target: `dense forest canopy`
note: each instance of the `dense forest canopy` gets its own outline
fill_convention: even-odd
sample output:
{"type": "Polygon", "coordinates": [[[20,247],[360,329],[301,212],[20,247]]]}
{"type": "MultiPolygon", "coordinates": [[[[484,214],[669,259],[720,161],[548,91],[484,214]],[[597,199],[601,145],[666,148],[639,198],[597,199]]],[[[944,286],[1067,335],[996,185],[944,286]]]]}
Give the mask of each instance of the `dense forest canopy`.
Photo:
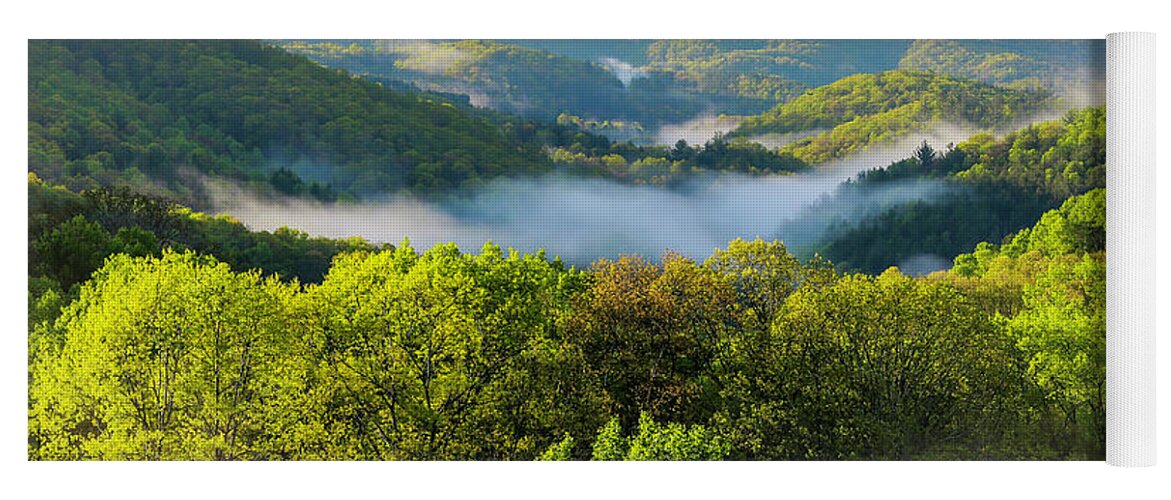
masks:
{"type": "Polygon", "coordinates": [[[304,286],[232,271],[212,257],[164,250],[160,257],[112,256],[56,319],[30,323],[30,454],[33,458],[178,459],[466,459],[929,458],[1100,457],[1103,452],[1104,282],[1102,191],[1072,200],[1004,248],[983,244],[954,271],[914,280],[891,269],[879,276],[837,274],[825,261],[800,262],[779,243],[735,241],[703,263],[668,255],[659,263],[633,258],[599,262],[584,272],[566,269],[538,255],[507,254],[489,244],[477,256],[444,245],[420,254],[406,246],[339,257],[321,284],[304,286]]]}
{"type": "MultiPolygon", "coordinates": [[[[1045,75],[1093,59],[1093,42],[628,40],[575,45],[562,41],[161,41],[30,41],[28,216],[28,457],[35,460],[422,460],[1103,459],[1105,452],[1105,110],[1098,105],[1071,111],[1061,119],[1028,124],[1033,113],[1056,102],[1064,84],[1045,75]],[[500,183],[547,175],[566,199],[573,184],[702,199],[699,215],[722,214],[723,204],[751,205],[754,218],[823,227],[817,238],[781,241],[766,233],[724,239],[706,255],[618,253],[572,266],[543,250],[523,252],[481,240],[474,247],[320,237],[288,227],[258,232],[217,208],[207,196],[225,185],[237,196],[336,213],[396,196],[426,201],[472,198],[500,183]],[[716,109],[752,115],[728,134],[656,144],[625,139],[716,109]],[[727,191],[747,199],[698,198],[697,178],[709,184],[787,182],[823,193],[783,214],[756,197],[801,195],[795,191],[727,191]],[[919,138],[944,121],[986,130],[944,147],[924,141],[892,162],[859,155],[896,138],[919,138]],[[762,133],[812,133],[776,148],[753,140],[762,133]],[[830,159],[856,162],[845,175],[824,165],[830,159]]],[[[484,205],[470,205],[478,218],[494,216],[484,205]]],[[[608,224],[640,216],[636,208],[608,224]]]]}
{"type": "Polygon", "coordinates": [[[451,106],[432,102],[316,65],[304,58],[251,41],[34,41],[30,43],[29,116],[30,169],[45,179],[79,189],[115,184],[185,199],[196,198],[190,178],[195,173],[264,180],[281,165],[298,170],[301,177],[343,191],[381,191],[406,188],[425,192],[453,188],[478,179],[545,171],[551,165],[537,144],[508,136],[494,123],[451,106]]]}

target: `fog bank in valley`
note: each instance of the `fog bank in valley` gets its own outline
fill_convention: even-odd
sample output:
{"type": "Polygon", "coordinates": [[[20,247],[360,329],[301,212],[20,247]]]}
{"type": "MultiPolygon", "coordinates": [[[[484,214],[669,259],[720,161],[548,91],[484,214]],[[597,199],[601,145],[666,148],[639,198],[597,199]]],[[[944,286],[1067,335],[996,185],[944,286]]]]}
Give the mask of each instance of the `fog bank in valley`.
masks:
{"type": "MultiPolygon", "coordinates": [[[[832,226],[859,219],[898,204],[940,195],[940,184],[930,181],[891,184],[848,197],[833,197],[838,185],[857,174],[908,157],[923,135],[888,146],[874,148],[850,158],[821,165],[809,172],[795,175],[754,176],[734,174],[716,174],[695,178],[689,185],[675,189],[625,184],[607,180],[575,178],[554,174],[538,178],[498,180],[465,197],[441,202],[424,201],[407,195],[351,204],[325,204],[302,199],[258,196],[232,186],[211,183],[207,187],[217,211],[230,214],[252,229],[271,231],[285,225],[314,235],[338,238],[358,235],[374,243],[398,243],[407,238],[416,249],[424,250],[438,243],[454,242],[464,251],[476,252],[487,241],[529,253],[544,248],[550,257],[558,256],[580,267],[594,260],[632,253],[655,258],[669,249],[700,261],[735,238],[780,239],[793,249],[811,246],[832,226]]],[[[967,132],[950,128],[933,133],[927,140],[941,149],[967,132]]]]}
{"type": "Polygon", "coordinates": [[[673,146],[681,139],[692,145],[702,145],[717,135],[729,132],[737,127],[743,118],[738,116],[703,114],[687,121],[662,125],[655,130],[652,143],[660,145],[673,146]]]}

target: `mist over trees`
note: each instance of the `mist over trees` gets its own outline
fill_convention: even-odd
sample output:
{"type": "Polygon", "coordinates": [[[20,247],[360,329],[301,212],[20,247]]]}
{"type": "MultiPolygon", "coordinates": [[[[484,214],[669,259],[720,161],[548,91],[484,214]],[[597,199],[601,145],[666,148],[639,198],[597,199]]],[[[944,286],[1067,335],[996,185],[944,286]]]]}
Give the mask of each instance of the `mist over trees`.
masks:
{"type": "Polygon", "coordinates": [[[857,197],[874,186],[895,184],[912,179],[937,179],[952,187],[949,196],[930,201],[917,201],[895,207],[856,223],[843,221],[817,251],[841,266],[874,274],[916,255],[935,255],[949,260],[984,241],[996,242],[1036,222],[1046,211],[1056,208],[1069,197],[1106,186],[1105,111],[1101,106],[1069,112],[1063,119],[1031,125],[998,138],[981,133],[944,151],[935,151],[925,143],[914,152],[914,157],[860,174],[855,181],[841,186],[835,196],[842,199],[857,197]]]}
{"type": "MultiPolygon", "coordinates": [[[[59,220],[34,249],[73,233],[97,242],[87,262],[110,256],[85,282],[62,289],[60,272],[30,278],[30,458],[39,459],[752,459],[1101,458],[1103,449],[1104,190],[1074,197],[1002,246],[984,243],[957,258],[954,270],[914,279],[891,269],[877,276],[839,273],[828,260],[798,260],[779,242],[735,240],[702,263],[667,253],[658,262],[634,257],[599,261],[582,272],[546,258],[487,247],[469,255],[448,244],[420,253],[405,245],[389,248],[358,247],[334,259],[320,284],[305,284],[185,251],[164,248],[136,225],[135,239],[69,212],[87,206],[84,198],[33,180],[29,183],[38,207],[75,207],[62,213],[42,212],[33,221],[59,220]]],[[[95,196],[102,207],[152,204],[115,201],[109,193],[95,196]]],[[[105,208],[101,220],[135,220],[105,208]]]]}
{"type": "Polygon", "coordinates": [[[448,105],[428,101],[322,67],[306,59],[253,41],[37,41],[30,43],[30,168],[43,178],[81,190],[104,185],[120,185],[186,200],[198,197],[185,170],[243,180],[268,178],[271,163],[283,156],[324,166],[316,174],[322,189],[383,191],[405,188],[426,192],[452,189],[465,183],[508,173],[538,173],[551,166],[538,145],[505,135],[496,124],[448,105]]]}
{"type": "MultiPolygon", "coordinates": [[[[1079,62],[1048,57],[1067,45],[884,41],[868,47],[812,41],[615,41],[593,45],[588,60],[566,55],[558,43],[463,41],[409,45],[283,42],[291,51],[354,67],[346,72],[268,44],[251,41],[35,41],[30,41],[28,217],[28,458],[34,460],[772,460],[1103,459],[1105,454],[1105,109],[1091,106],[998,136],[982,131],[948,146],[926,141],[878,164],[833,173],[829,164],[900,138],[918,144],[933,124],[954,119],[987,131],[1012,125],[1048,104],[1061,85],[1040,75],[1079,62]],[[363,198],[401,195],[426,200],[461,200],[462,217],[498,218],[489,205],[512,203],[537,221],[574,222],[550,202],[529,206],[492,183],[514,181],[543,186],[617,186],[619,195],[645,190],[677,200],[667,227],[633,226],[644,232],[770,227],[769,220],[797,220],[811,233],[720,238],[700,252],[629,253],[569,262],[538,248],[562,248],[549,241],[522,252],[477,238],[476,244],[320,238],[290,227],[257,232],[227,214],[206,214],[213,188],[336,210],[363,206],[363,198]],[[658,146],[602,134],[691,118],[711,104],[756,113],[728,134],[658,146]],[[697,192],[696,179],[739,186],[811,179],[788,190],[729,190],[731,201],[697,192]],[[813,133],[776,150],[750,140],[763,132],[813,133]],[[389,53],[396,73],[424,79],[362,78],[389,53]],[[925,255],[950,264],[920,273],[905,264],[925,255]],[[471,102],[484,90],[507,105],[488,110],[471,102]],[[767,212],[767,196],[788,199],[789,213],[767,212]],[[753,218],[742,226],[722,214],[753,218]]],[[[641,205],[612,202],[621,211],[609,225],[633,221],[641,205]]],[[[595,229],[579,223],[557,234],[595,229]]],[[[567,187],[550,195],[572,200],[567,187]]]]}
{"type": "Polygon", "coordinates": [[[536,255],[507,254],[491,244],[475,255],[444,245],[419,254],[407,246],[339,257],[320,285],[301,285],[236,271],[208,256],[165,250],[160,257],[113,256],[82,286],[77,301],[32,330],[30,456],[45,459],[486,459],[591,458],[664,459],[731,458],[751,459],[1096,458],[1102,457],[1104,343],[1097,334],[1104,319],[1104,258],[1096,224],[1105,199],[1097,192],[1074,199],[1002,249],[985,244],[953,271],[915,280],[892,269],[878,276],[837,274],[825,261],[799,262],[779,243],[735,241],[703,264],[667,254],[659,263],[629,257],[576,271],[536,255]],[[1011,283],[995,278],[1005,266],[1030,269],[1011,283]]]}
{"type": "Polygon", "coordinates": [[[873,144],[878,144],[909,133],[921,132],[941,123],[952,126],[988,129],[1009,125],[1016,119],[1025,118],[1044,105],[1049,94],[1043,90],[1021,91],[954,77],[945,74],[893,69],[884,73],[854,75],[807,92],[762,114],[746,118],[730,135],[743,137],[767,133],[785,133],[825,129],[829,130],[785,146],[782,150],[808,163],[816,163],[844,156],[873,144]]]}

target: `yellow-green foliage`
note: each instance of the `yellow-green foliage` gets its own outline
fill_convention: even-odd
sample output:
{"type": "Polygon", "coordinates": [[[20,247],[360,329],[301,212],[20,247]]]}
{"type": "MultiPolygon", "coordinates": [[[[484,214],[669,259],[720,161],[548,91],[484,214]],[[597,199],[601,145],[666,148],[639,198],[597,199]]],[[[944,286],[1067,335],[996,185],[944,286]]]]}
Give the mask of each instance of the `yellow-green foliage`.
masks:
{"type": "Polygon", "coordinates": [[[1004,125],[1038,107],[1043,101],[1043,95],[1007,89],[941,74],[897,70],[876,74],[858,74],[807,92],[761,115],[745,119],[731,135],[742,136],[773,132],[782,133],[829,128],[829,131],[790,145],[785,149],[808,163],[839,157],[870,145],[888,140],[928,126],[938,119],[968,123],[989,128],[1004,125]]]}
{"type": "Polygon", "coordinates": [[[82,290],[80,298],[64,311],[56,327],[63,332],[63,342],[34,366],[30,392],[35,403],[30,409],[30,437],[33,457],[48,459],[253,459],[267,456],[259,447],[267,428],[260,418],[265,397],[280,383],[272,360],[281,358],[286,325],[281,311],[292,287],[273,280],[262,280],[257,273],[237,274],[210,258],[167,252],[161,258],[136,259],[124,255],[113,257],[82,290]]]}
{"type": "Polygon", "coordinates": [[[932,279],[950,282],[973,297],[1004,326],[1027,362],[1027,372],[1053,406],[1055,424],[1045,432],[1066,432],[1071,437],[1055,452],[1095,458],[1105,451],[1105,190],[1099,189],[1067,200],[1060,209],[1046,213],[1035,226],[1021,231],[1002,247],[982,243],[973,254],[959,255],[952,271],[935,275],[932,279]]]}
{"type": "Polygon", "coordinates": [[[967,157],[968,169],[956,173],[957,177],[967,180],[1004,180],[1015,184],[1035,187],[1061,199],[1095,188],[1105,186],[1106,172],[1105,126],[1106,122],[1105,108],[1098,106],[1068,113],[1062,120],[1050,121],[1028,126],[998,140],[987,134],[978,135],[957,146],[967,157]]]}
{"type": "MultiPolygon", "coordinates": [[[[165,250],[161,257],[112,256],[54,322],[50,308],[60,299],[51,282],[37,282],[30,355],[29,457],[35,459],[498,459],[701,460],[727,458],[821,458],[1094,457],[1100,455],[1104,260],[1101,253],[1047,255],[1039,248],[1009,259],[1042,263],[1018,282],[994,290],[1017,302],[1001,310],[973,280],[993,280],[1004,265],[994,262],[977,278],[955,272],[917,280],[891,270],[879,276],[838,276],[825,261],[798,262],[778,243],[735,241],[703,265],[669,254],[659,263],[631,258],[600,262],[584,274],[537,255],[521,255],[488,245],[476,256],[443,244],[419,255],[405,242],[394,249],[340,255],[320,286],[285,283],[253,272],[235,273],[213,258],[165,250]]],[[[1046,221],[1032,232],[1046,248],[1078,224],[1046,221]]],[[[1081,248],[1061,243],[1055,252],[1081,248]]]]}

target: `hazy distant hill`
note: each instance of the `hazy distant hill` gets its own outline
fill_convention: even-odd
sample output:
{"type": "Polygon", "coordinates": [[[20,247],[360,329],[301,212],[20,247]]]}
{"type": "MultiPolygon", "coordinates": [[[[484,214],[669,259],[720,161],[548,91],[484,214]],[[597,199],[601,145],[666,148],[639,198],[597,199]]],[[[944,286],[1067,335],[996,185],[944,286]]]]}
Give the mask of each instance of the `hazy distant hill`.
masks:
{"type": "Polygon", "coordinates": [[[289,50],[307,55],[323,64],[384,81],[396,80],[427,90],[466,95],[471,104],[546,121],[566,114],[613,138],[651,140],[656,129],[696,118],[723,115],[758,115],[814,89],[857,74],[874,74],[901,68],[939,73],[1015,88],[1074,95],[1076,106],[1098,104],[1093,95],[1099,91],[1078,86],[1100,80],[1104,50],[1101,41],[897,40],[628,40],[373,41],[367,40],[318,40],[274,42],[289,50]]]}
{"type": "Polygon", "coordinates": [[[806,90],[855,73],[895,69],[910,40],[853,41],[685,40],[506,40],[498,41],[312,40],[275,42],[291,51],[304,54],[329,66],[343,68],[358,74],[409,81],[426,89],[467,94],[478,105],[527,116],[550,119],[564,113],[594,120],[628,120],[650,127],[661,123],[682,121],[702,113],[755,114],[806,90]]]}
{"type": "Polygon", "coordinates": [[[364,41],[285,41],[276,43],[287,50],[308,56],[326,65],[375,79],[393,79],[411,83],[427,90],[468,95],[472,104],[522,116],[550,121],[564,113],[590,120],[622,120],[651,125],[662,122],[682,121],[704,111],[705,105],[701,99],[676,91],[668,75],[647,75],[619,59],[599,57],[578,58],[534,48],[491,41],[466,40],[462,41],[368,40],[364,41]]]}
{"type": "Polygon", "coordinates": [[[774,105],[799,95],[807,88],[827,84],[852,74],[881,72],[895,67],[900,56],[910,43],[906,40],[665,40],[652,43],[647,49],[648,68],[670,70],[693,91],[724,96],[732,96],[774,105]]]}
{"type": "Polygon", "coordinates": [[[908,49],[899,63],[899,68],[942,73],[979,80],[983,82],[1025,88],[1045,88],[1062,94],[1074,91],[1074,86],[1090,81],[1094,82],[1103,81],[1105,66],[1105,49],[1103,40],[1030,40],[1026,41],[998,40],[917,40],[908,49]]]}

